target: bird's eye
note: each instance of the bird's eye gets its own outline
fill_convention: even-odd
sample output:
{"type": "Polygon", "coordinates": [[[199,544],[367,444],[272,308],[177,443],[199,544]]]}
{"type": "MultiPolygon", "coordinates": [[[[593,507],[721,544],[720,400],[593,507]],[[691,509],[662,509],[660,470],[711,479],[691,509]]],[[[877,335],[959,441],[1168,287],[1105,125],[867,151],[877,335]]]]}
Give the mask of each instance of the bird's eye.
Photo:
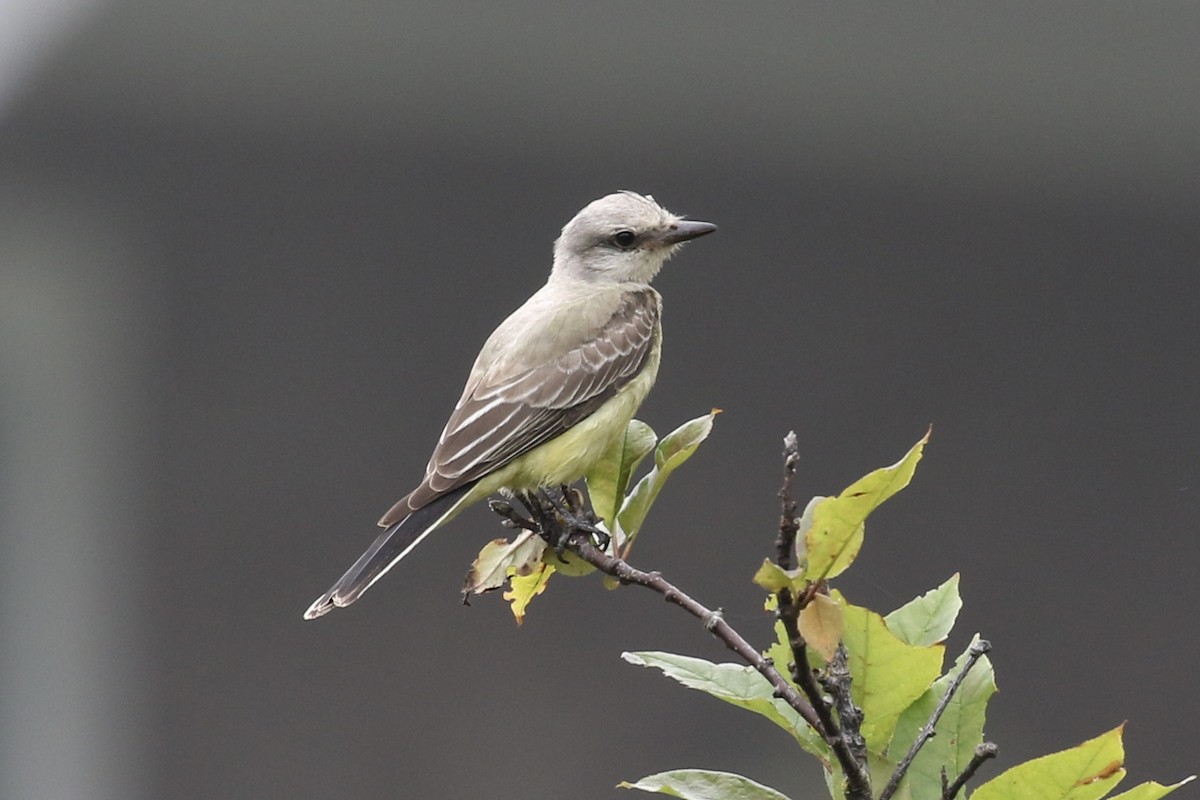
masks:
{"type": "Polygon", "coordinates": [[[619,248],[623,249],[627,249],[633,246],[637,242],[637,237],[634,231],[626,229],[616,232],[611,238],[612,243],[619,248]]]}

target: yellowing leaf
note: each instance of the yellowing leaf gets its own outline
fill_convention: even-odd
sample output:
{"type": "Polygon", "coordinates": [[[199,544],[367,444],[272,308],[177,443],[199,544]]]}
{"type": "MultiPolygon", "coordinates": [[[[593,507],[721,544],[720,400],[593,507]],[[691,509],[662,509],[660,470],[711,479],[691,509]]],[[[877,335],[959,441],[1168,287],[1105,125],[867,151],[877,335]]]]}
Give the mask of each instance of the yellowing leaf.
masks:
{"type": "Polygon", "coordinates": [[[764,559],[763,563],[752,579],[754,583],[771,592],[776,592],[784,588],[793,588],[793,580],[796,574],[786,571],[768,559],[764,559]]]}
{"type": "Polygon", "coordinates": [[[527,606],[533,598],[544,591],[548,580],[555,570],[555,566],[540,561],[534,571],[527,575],[514,575],[511,579],[510,589],[503,594],[503,598],[510,602],[512,612],[518,625],[522,624],[527,606]]]}
{"type": "Polygon", "coordinates": [[[805,578],[813,581],[835,577],[842,572],[853,562],[862,546],[866,518],[877,507],[909,483],[930,434],[926,434],[899,462],[889,467],[878,469],[855,482],[836,497],[826,498],[816,503],[812,510],[812,524],[805,535],[805,578]]]}
{"type": "Polygon", "coordinates": [[[825,594],[816,594],[800,613],[798,621],[799,630],[808,645],[818,653],[827,664],[833,659],[842,636],[844,621],[843,609],[840,603],[825,594]]]}
{"type": "Polygon", "coordinates": [[[971,796],[971,800],[1008,800],[1018,798],[1036,797],[1040,800],[1097,800],[1105,795],[1125,776],[1122,725],[1076,747],[1032,760],[1016,766],[980,786],[971,796]]]}
{"type": "Polygon", "coordinates": [[[540,562],[546,547],[544,540],[529,531],[522,531],[512,542],[502,539],[493,540],[482,548],[466,577],[462,591],[464,595],[481,593],[498,588],[506,582],[511,574],[523,575],[531,573],[540,562]]]}
{"type": "MultiPolygon", "coordinates": [[[[787,638],[786,632],[781,621],[777,620],[773,623],[776,639],[763,654],[766,658],[770,659],[778,671],[789,683],[793,683],[788,665],[793,661],[793,653],[787,638]]],[[[774,611],[775,595],[768,595],[768,604],[772,606],[768,611],[774,611]]]]}
{"type": "Polygon", "coordinates": [[[737,774],[707,770],[681,769],[648,776],[634,783],[622,782],[617,788],[626,788],[658,793],[686,800],[789,800],[786,796],[770,788],[737,774]]]}
{"type": "Polygon", "coordinates": [[[844,630],[842,639],[848,651],[850,671],[853,677],[852,697],[864,714],[862,733],[871,752],[883,753],[886,749],[900,714],[921,697],[941,672],[944,650],[943,645],[915,646],[906,644],[889,631],[881,616],[865,608],[847,604],[844,608],[844,630]]]}

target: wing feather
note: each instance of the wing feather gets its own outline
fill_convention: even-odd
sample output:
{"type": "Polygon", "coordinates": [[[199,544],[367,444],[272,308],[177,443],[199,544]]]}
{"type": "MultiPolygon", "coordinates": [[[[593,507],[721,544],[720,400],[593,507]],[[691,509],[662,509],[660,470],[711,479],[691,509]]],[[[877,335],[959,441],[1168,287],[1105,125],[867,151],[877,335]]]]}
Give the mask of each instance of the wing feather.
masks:
{"type": "Polygon", "coordinates": [[[639,373],[652,350],[660,314],[659,296],[652,288],[627,293],[609,320],[593,335],[554,360],[517,373],[494,385],[482,380],[465,393],[450,418],[429,463],[427,478],[406,500],[405,506],[417,509],[439,495],[481,478],[556,436],[591,414],[639,373]]]}

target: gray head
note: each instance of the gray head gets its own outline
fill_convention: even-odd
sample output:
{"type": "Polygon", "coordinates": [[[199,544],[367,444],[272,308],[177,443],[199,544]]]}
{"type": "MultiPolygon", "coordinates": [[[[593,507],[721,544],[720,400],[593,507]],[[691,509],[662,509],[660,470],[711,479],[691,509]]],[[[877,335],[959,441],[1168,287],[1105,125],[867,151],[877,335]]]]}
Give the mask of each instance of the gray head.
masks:
{"type": "Polygon", "coordinates": [[[592,280],[648,283],[682,243],[716,230],[716,226],[709,223],[685,220],[661,207],[653,198],[628,191],[621,191],[595,200],[583,209],[565,226],[555,244],[552,277],[564,275],[592,280]]]}

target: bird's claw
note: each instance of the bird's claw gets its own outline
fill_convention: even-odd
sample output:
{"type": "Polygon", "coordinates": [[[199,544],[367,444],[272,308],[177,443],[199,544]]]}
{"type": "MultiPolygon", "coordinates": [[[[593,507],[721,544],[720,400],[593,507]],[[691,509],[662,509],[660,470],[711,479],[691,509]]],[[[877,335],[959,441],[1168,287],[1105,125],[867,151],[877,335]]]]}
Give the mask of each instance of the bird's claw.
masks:
{"type": "Polygon", "coordinates": [[[566,485],[560,487],[561,498],[557,498],[549,492],[543,491],[541,494],[561,522],[556,540],[551,543],[561,561],[571,537],[577,533],[584,533],[593,544],[602,550],[607,548],[611,540],[610,535],[598,526],[599,521],[592,512],[585,507],[582,492],[566,485]]]}

